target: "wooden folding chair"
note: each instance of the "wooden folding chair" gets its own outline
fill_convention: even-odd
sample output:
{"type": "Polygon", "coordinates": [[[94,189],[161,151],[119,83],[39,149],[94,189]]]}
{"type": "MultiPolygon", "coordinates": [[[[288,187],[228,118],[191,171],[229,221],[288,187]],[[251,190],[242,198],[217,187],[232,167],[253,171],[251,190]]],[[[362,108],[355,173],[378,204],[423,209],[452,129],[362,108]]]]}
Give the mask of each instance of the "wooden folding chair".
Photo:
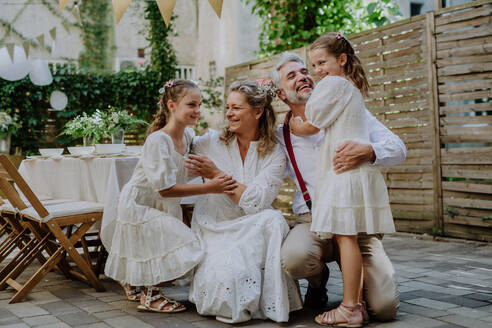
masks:
{"type": "Polygon", "coordinates": [[[31,231],[35,238],[31,245],[19,256],[10,272],[0,281],[0,291],[8,285],[14,288],[17,292],[9,301],[9,303],[19,302],[37,285],[47,273],[57,267],[68,277],[74,277],[90,284],[98,291],[106,290],[93,271],[91,265],[90,258],[86,251],[88,247],[83,247],[85,258],[76,250],[76,243],[84,243],[83,238],[87,231],[97,222],[101,220],[102,216],[103,204],[83,201],[59,202],[54,201],[50,204],[43,205],[10,161],[5,155],[0,155],[0,164],[29,203],[29,206],[22,200],[5,178],[0,178],[0,187],[13,206],[18,209],[22,220],[31,231]],[[26,269],[28,265],[44,251],[50,256],[37,271],[23,285],[15,280],[26,269]],[[70,257],[80,271],[76,271],[68,266],[66,255],[70,257]]]}

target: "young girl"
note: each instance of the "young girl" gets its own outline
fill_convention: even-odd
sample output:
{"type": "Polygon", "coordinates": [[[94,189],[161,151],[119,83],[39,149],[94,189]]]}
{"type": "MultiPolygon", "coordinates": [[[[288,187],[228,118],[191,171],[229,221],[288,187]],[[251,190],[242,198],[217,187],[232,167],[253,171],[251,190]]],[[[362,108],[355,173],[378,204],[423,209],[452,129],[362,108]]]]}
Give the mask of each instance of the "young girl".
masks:
{"type": "Polygon", "coordinates": [[[105,274],[121,283],[129,300],[140,301],[137,310],[160,312],[180,312],[186,309],[183,305],[162,295],[159,285],[181,277],[195,267],[203,256],[202,246],[191,230],[182,221],[182,211],[180,205],[180,197],[209,193],[231,193],[237,185],[233,179],[225,175],[217,176],[203,184],[187,184],[187,172],[184,166],[184,157],[189,149],[194,131],[186,126],[196,124],[200,114],[201,96],[200,90],[193,82],[185,80],[174,80],[166,83],[159,103],[160,108],[148,130],[148,135],[144,145],[142,155],[129,182],[121,190],[118,207],[118,215],[111,245],[106,245],[109,253],[105,269],[105,274]],[[138,297],[133,286],[145,286],[144,294],[138,297]]]}
{"type": "Polygon", "coordinates": [[[321,325],[352,327],[360,327],[369,320],[362,297],[362,260],[356,236],[360,233],[374,234],[395,232],[386,185],[382,175],[376,167],[368,163],[356,169],[337,174],[332,164],[336,149],[345,142],[350,140],[365,144],[370,143],[364,103],[362,95],[367,93],[368,84],[363,68],[350,43],[342,34],[330,33],[317,39],[310,48],[309,56],[317,75],[322,79],[315,88],[306,105],[306,122],[294,117],[290,123],[291,131],[298,136],[312,135],[323,129],[325,133],[325,139],[320,153],[317,180],[313,197],[312,230],[325,237],[329,237],[333,234],[340,250],[340,258],[344,288],[343,300],[338,308],[317,316],[314,320],[321,325]]]}

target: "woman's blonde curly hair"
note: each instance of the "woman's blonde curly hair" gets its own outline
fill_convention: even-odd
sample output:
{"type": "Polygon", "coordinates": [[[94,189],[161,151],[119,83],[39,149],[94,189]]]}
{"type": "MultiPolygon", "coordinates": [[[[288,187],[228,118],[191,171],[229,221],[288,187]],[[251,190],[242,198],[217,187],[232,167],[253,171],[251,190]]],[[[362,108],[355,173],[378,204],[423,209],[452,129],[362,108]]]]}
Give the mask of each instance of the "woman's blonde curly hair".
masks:
{"type": "MultiPolygon", "coordinates": [[[[259,120],[259,130],[258,153],[259,157],[262,157],[270,153],[274,148],[276,144],[275,129],[276,131],[276,118],[274,110],[271,103],[273,99],[271,94],[262,90],[256,82],[249,80],[233,82],[229,89],[229,93],[234,92],[238,92],[244,95],[248,104],[254,109],[257,110],[263,108],[263,113],[259,120]]],[[[220,139],[227,145],[232,141],[235,136],[235,134],[226,127],[220,139]]]]}

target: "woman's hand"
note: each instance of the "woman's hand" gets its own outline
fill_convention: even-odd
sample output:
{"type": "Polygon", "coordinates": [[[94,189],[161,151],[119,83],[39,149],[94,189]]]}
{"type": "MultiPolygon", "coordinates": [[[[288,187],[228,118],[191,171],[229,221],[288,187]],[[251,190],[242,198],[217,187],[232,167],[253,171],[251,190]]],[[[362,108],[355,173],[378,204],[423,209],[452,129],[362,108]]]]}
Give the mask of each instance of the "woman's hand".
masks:
{"type": "Polygon", "coordinates": [[[207,189],[208,193],[222,193],[231,195],[234,194],[234,191],[238,186],[239,185],[236,180],[229,176],[223,173],[216,176],[208,182],[207,183],[207,189]]]}
{"type": "Polygon", "coordinates": [[[185,160],[186,163],[185,166],[189,171],[191,173],[198,176],[201,176],[208,179],[212,179],[217,176],[224,173],[215,166],[214,162],[207,157],[203,155],[197,154],[190,154],[188,159],[185,160]]]}

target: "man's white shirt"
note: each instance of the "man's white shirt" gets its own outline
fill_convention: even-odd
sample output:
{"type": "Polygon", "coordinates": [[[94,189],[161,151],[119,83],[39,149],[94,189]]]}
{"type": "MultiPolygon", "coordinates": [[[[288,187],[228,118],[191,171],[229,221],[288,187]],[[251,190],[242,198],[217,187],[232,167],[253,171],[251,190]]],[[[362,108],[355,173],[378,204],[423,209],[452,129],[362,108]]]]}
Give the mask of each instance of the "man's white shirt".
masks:
{"type": "MultiPolygon", "coordinates": [[[[370,112],[366,110],[366,114],[369,131],[370,143],[376,155],[376,159],[373,165],[393,165],[398,164],[404,161],[406,157],[406,147],[399,137],[394,134],[373,116],[370,112]]],[[[312,198],[316,179],[316,174],[319,150],[324,140],[324,131],[321,131],[315,135],[304,137],[300,137],[290,134],[293,149],[297,165],[305,183],[308,191],[312,198]]],[[[300,214],[309,212],[302,194],[285,146],[283,134],[283,124],[278,126],[276,133],[277,139],[287,157],[286,173],[296,183],[297,191],[294,198],[293,207],[294,213],[300,214]]]]}

